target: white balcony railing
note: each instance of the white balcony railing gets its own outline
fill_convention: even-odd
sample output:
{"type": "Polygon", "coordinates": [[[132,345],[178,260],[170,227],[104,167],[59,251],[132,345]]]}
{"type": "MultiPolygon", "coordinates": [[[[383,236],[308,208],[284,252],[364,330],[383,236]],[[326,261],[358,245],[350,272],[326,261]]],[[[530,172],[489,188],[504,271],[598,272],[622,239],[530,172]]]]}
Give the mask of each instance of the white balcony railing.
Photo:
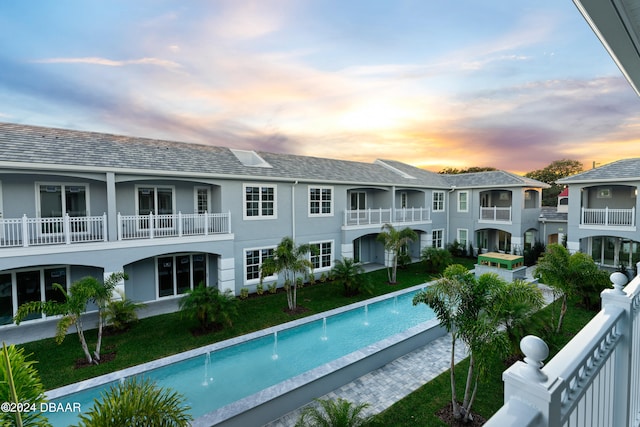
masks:
{"type": "Polygon", "coordinates": [[[498,207],[494,206],[492,207],[480,207],[480,221],[503,222],[512,222],[512,207],[498,207]]]}
{"type": "Polygon", "coordinates": [[[152,213],[148,215],[122,215],[118,214],[118,240],[142,239],[168,237],[178,237],[227,233],[231,233],[230,212],[225,214],[220,213],[214,214],[184,214],[156,215],[152,213]]]}
{"type": "Polygon", "coordinates": [[[20,218],[12,218],[0,219],[0,247],[25,247],[39,245],[65,244],[104,241],[107,237],[106,228],[106,215],[86,217],[71,217],[67,213],[62,217],[30,218],[25,215],[20,218]]]}
{"type": "Polygon", "coordinates": [[[578,426],[605,427],[640,427],[640,275],[623,289],[627,279],[622,273],[612,273],[611,278],[614,288],[602,293],[602,310],[542,369],[542,361],[548,356],[548,348],[542,340],[533,336],[525,337],[520,346],[526,357],[525,362],[517,362],[502,374],[505,385],[504,406],[484,426],[489,427],[518,427],[522,426],[541,427],[578,426]]]}
{"type": "Polygon", "coordinates": [[[580,225],[591,226],[614,227],[635,227],[635,208],[627,209],[611,209],[607,207],[602,209],[584,208],[581,209],[581,220],[580,225]]]}
{"type": "Polygon", "coordinates": [[[390,223],[394,224],[399,223],[431,222],[430,209],[426,208],[385,209],[379,208],[377,209],[351,210],[346,210],[344,216],[344,226],[372,225],[382,225],[386,223],[390,223]]]}

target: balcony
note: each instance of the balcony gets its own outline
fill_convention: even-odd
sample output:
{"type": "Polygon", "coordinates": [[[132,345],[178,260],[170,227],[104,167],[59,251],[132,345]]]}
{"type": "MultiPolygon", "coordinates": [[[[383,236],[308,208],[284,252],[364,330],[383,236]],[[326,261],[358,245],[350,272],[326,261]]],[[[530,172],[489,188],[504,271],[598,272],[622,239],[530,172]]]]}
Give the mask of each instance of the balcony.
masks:
{"type": "Polygon", "coordinates": [[[492,207],[480,207],[480,213],[479,222],[505,223],[512,223],[512,207],[498,207],[494,206],[492,207]]]}
{"type": "Polygon", "coordinates": [[[627,209],[611,209],[607,207],[599,209],[583,208],[581,210],[580,228],[609,228],[628,229],[635,230],[635,208],[627,209]]]}
{"type": "Polygon", "coordinates": [[[529,336],[522,340],[521,349],[526,357],[524,362],[517,362],[504,372],[505,405],[484,425],[488,427],[517,427],[524,426],[553,427],[557,426],[636,427],[640,425],[640,277],[634,278],[632,282],[624,288],[627,278],[621,273],[612,273],[613,288],[602,292],[602,310],[551,360],[546,365],[542,362],[548,355],[548,346],[537,337],[529,336]]]}
{"type": "MultiPolygon", "coordinates": [[[[70,217],[68,214],[62,217],[42,218],[30,218],[25,215],[20,218],[12,218],[0,219],[0,248],[7,247],[21,247],[70,244],[108,241],[107,224],[107,215],[97,216],[70,217]]],[[[168,237],[178,237],[201,236],[231,232],[230,213],[224,214],[183,214],[179,213],[172,215],[137,215],[125,216],[118,214],[117,220],[118,228],[117,240],[148,239],[168,237]]]]}
{"type": "Polygon", "coordinates": [[[383,224],[390,223],[394,225],[399,224],[422,223],[427,223],[431,222],[430,209],[426,208],[382,209],[382,208],[377,209],[353,210],[346,210],[344,216],[344,226],[382,226],[383,224]]]}

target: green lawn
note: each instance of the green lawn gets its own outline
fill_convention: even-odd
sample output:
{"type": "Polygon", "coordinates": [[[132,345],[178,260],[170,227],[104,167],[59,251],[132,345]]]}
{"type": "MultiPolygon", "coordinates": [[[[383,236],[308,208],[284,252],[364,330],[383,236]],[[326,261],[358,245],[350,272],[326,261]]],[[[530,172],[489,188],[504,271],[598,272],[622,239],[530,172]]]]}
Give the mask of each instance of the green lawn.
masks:
{"type": "MultiPolygon", "coordinates": [[[[127,332],[119,335],[105,337],[103,341],[103,352],[116,351],[115,359],[97,366],[75,369],[75,360],[84,358],[76,334],[69,335],[61,345],[57,345],[52,338],[22,345],[27,353],[32,353],[46,389],[50,389],[219,341],[279,324],[298,318],[318,313],[365,299],[426,282],[434,278],[425,272],[422,264],[417,263],[398,271],[398,285],[388,285],[386,269],[367,273],[373,285],[373,295],[362,295],[354,297],[344,297],[340,286],[329,282],[305,287],[298,292],[298,304],[307,308],[307,312],[294,316],[285,313],[286,297],[282,292],[253,297],[239,301],[239,315],[231,328],[201,336],[194,336],[188,331],[196,324],[181,318],[179,312],[143,319],[127,332]]],[[[370,426],[446,426],[434,414],[450,400],[449,372],[441,375],[377,416],[370,426]]],[[[495,360],[489,373],[480,386],[477,399],[473,409],[487,419],[501,407],[503,396],[502,373],[508,366],[502,360],[495,360]]],[[[566,316],[562,335],[546,334],[538,330],[527,331],[546,340],[553,355],[596,314],[572,305],[566,316]]],[[[461,391],[466,377],[466,360],[459,365],[457,376],[461,391]]],[[[552,307],[547,307],[536,315],[545,323],[550,323],[552,307]]],[[[466,259],[454,260],[472,269],[474,260],[466,259]]],[[[91,347],[95,341],[95,331],[90,331],[87,335],[91,347]]]]}
{"type": "MultiPolygon", "coordinates": [[[[76,334],[69,334],[61,345],[57,345],[51,338],[22,345],[27,354],[33,353],[32,358],[38,361],[37,367],[46,390],[54,388],[209,344],[345,305],[365,299],[426,282],[432,278],[419,262],[398,270],[397,285],[388,285],[386,269],[366,273],[373,284],[373,294],[350,297],[343,297],[341,286],[329,282],[305,287],[298,291],[298,305],[305,307],[307,311],[294,317],[283,311],[287,307],[286,296],[283,292],[253,297],[239,301],[239,315],[234,321],[233,327],[202,336],[193,336],[189,331],[196,324],[182,318],[179,313],[175,313],[142,319],[128,331],[119,335],[103,337],[103,354],[115,350],[116,356],[114,360],[95,366],[75,368],[75,361],[84,357],[76,334]]],[[[90,349],[95,348],[96,331],[90,331],[86,334],[90,349]]],[[[464,263],[472,269],[473,259],[461,259],[456,262],[464,263]]]]}

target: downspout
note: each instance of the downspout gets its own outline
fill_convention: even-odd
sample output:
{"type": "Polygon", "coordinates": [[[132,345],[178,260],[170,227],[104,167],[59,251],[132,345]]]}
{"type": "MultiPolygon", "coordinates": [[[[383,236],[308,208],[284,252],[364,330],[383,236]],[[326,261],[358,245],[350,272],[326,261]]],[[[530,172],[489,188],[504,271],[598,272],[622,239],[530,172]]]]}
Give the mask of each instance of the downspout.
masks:
{"type": "Polygon", "coordinates": [[[292,238],[295,243],[296,235],[296,231],[295,210],[295,206],[296,208],[295,199],[295,186],[299,183],[297,179],[293,184],[291,188],[291,205],[292,227],[292,238]]]}

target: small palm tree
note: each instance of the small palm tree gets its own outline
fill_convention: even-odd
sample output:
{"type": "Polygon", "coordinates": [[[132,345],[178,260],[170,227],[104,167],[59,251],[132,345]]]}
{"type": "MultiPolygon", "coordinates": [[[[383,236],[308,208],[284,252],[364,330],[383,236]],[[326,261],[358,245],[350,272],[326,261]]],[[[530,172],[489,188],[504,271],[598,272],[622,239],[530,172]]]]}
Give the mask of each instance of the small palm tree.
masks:
{"type": "Polygon", "coordinates": [[[18,404],[28,403],[35,406],[36,410],[32,411],[18,412],[0,411],[0,426],[50,426],[49,422],[39,410],[41,403],[45,402],[44,387],[39,377],[34,361],[27,361],[22,348],[17,348],[12,345],[8,347],[3,341],[2,355],[0,357],[0,402],[8,402],[18,404]]]}
{"type": "Polygon", "coordinates": [[[297,292],[296,279],[298,274],[306,275],[313,272],[313,265],[308,258],[309,253],[316,254],[316,247],[306,244],[296,245],[291,237],[284,237],[275,250],[273,256],[264,260],[260,268],[260,283],[266,277],[276,274],[282,273],[284,277],[285,289],[287,293],[287,301],[289,310],[295,310],[297,306],[297,292]]]}
{"type": "Polygon", "coordinates": [[[124,292],[118,290],[118,294],[122,297],[118,300],[109,301],[106,306],[104,312],[104,321],[106,325],[119,332],[127,330],[133,323],[138,321],[138,317],[136,311],[146,306],[146,304],[132,301],[131,299],[126,298],[124,292]]]}
{"type": "Polygon", "coordinates": [[[366,403],[359,404],[355,404],[339,397],[337,400],[326,399],[322,400],[316,400],[320,407],[310,406],[304,408],[296,424],[296,427],[359,427],[364,426],[371,421],[371,416],[363,416],[362,413],[370,405],[366,403]]]}
{"type": "Polygon", "coordinates": [[[377,240],[383,243],[387,255],[391,256],[391,260],[387,264],[388,277],[389,283],[394,284],[396,283],[396,276],[398,264],[398,259],[403,248],[410,243],[418,239],[417,233],[409,228],[405,228],[399,231],[391,224],[388,223],[383,225],[382,230],[377,236],[377,240]]]}
{"type": "Polygon", "coordinates": [[[97,399],[89,410],[80,414],[80,427],[106,426],[151,427],[159,426],[166,427],[188,427],[193,418],[189,413],[190,408],[181,394],[170,389],[163,389],[148,379],[139,380],[134,377],[111,387],[97,399]]]}
{"type": "Polygon", "coordinates": [[[233,326],[233,317],[237,316],[237,300],[229,289],[223,293],[215,287],[207,287],[201,282],[197,287],[192,290],[187,291],[186,295],[179,301],[179,307],[183,315],[190,318],[198,321],[201,330],[207,330],[217,323],[233,326]]]}
{"type": "Polygon", "coordinates": [[[343,258],[345,259],[335,261],[334,266],[331,271],[331,275],[337,283],[343,285],[345,296],[351,296],[363,292],[372,293],[371,285],[364,275],[364,269],[360,263],[356,263],[352,258],[343,258]]]}

